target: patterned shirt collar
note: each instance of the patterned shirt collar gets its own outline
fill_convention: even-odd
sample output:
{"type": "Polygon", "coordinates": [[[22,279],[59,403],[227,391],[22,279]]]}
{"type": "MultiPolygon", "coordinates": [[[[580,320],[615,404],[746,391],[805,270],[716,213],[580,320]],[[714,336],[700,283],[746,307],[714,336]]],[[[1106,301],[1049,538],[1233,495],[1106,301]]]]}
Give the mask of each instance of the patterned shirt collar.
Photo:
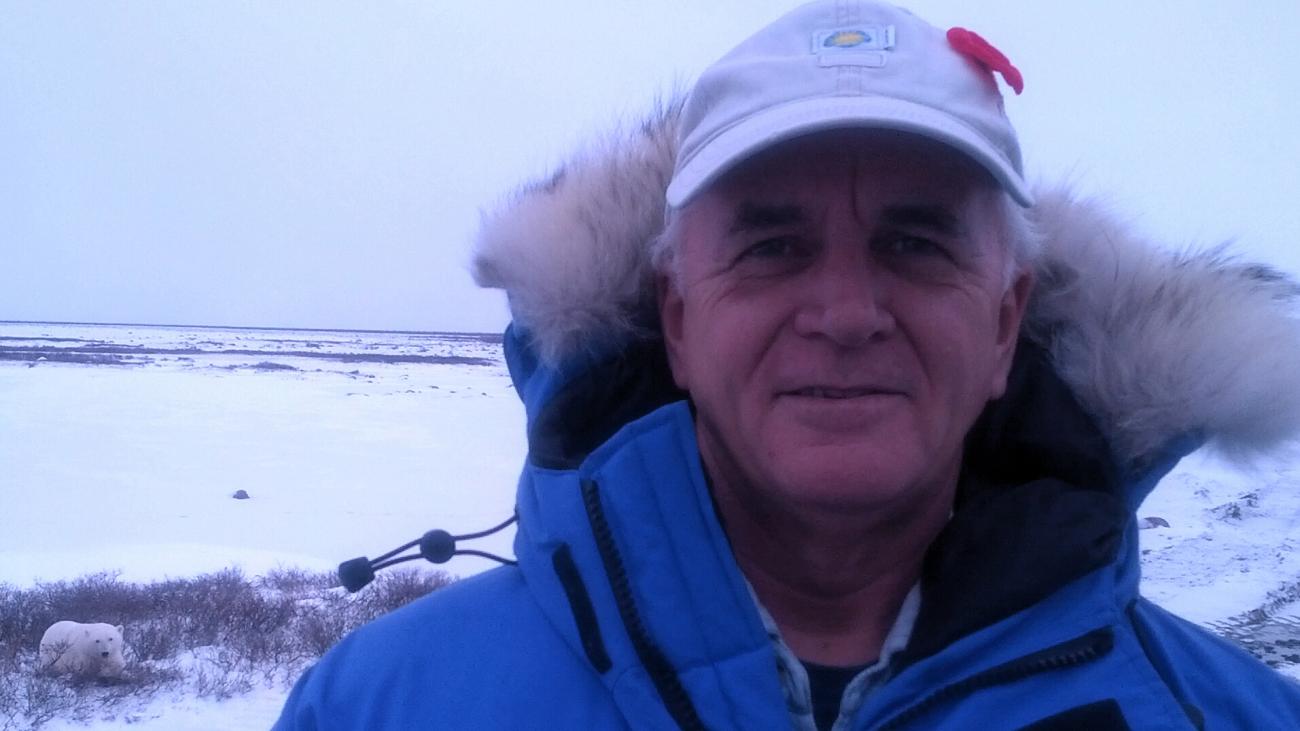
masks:
{"type": "MultiPolygon", "coordinates": [[[[838,716],[832,731],[847,731],[853,715],[871,693],[889,678],[888,669],[893,656],[906,647],[910,639],[921,604],[921,592],[919,582],[910,589],[891,628],[883,641],[878,659],[852,679],[844,691],[838,716]]],[[[774,620],[759,599],[750,585],[750,592],[776,654],[779,675],[792,725],[798,731],[817,731],[814,719],[809,681],[804,666],[784,641],[774,620]]]]}

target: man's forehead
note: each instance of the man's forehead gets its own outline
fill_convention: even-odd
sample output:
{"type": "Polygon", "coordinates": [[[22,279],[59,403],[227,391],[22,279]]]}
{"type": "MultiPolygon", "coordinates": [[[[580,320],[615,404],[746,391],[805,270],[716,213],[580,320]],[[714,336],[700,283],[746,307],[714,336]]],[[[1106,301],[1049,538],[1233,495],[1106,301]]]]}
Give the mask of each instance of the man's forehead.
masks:
{"type": "MultiPolygon", "coordinates": [[[[968,227],[964,208],[957,208],[945,202],[930,202],[922,198],[890,201],[880,207],[878,214],[879,221],[886,225],[911,228],[921,228],[956,236],[966,235],[968,227]]],[[[786,202],[764,203],[749,199],[743,199],[733,202],[727,232],[732,235],[811,223],[817,216],[817,212],[804,204],[786,202]]]]}
{"type": "Polygon", "coordinates": [[[806,223],[812,216],[805,206],[798,203],[765,203],[749,199],[740,199],[733,203],[729,233],[742,233],[746,231],[792,225],[806,223]]]}

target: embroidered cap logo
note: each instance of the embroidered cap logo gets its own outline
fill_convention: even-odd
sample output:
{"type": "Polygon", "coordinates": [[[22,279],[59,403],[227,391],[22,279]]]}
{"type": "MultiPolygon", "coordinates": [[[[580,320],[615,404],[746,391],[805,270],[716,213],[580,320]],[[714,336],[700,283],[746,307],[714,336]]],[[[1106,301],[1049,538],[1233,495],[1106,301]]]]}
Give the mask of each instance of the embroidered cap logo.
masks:
{"type": "Polygon", "coordinates": [[[848,48],[871,42],[871,36],[867,33],[857,30],[851,31],[839,31],[827,37],[823,43],[823,47],[831,47],[848,48]]]}

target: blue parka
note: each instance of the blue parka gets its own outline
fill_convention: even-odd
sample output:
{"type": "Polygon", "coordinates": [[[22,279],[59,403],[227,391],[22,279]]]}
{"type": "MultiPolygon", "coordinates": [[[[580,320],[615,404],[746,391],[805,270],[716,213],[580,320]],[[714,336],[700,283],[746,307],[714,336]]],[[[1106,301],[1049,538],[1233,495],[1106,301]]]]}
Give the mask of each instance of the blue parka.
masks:
{"type": "MultiPolygon", "coordinates": [[[[791,726],[770,640],[716,516],[697,454],[690,405],[672,397],[668,384],[644,379],[628,364],[656,358],[638,348],[602,366],[602,372],[628,375],[630,380],[596,379],[589,373],[568,384],[536,368],[511,335],[508,351],[521,394],[532,404],[531,454],[518,491],[517,567],[502,567],[453,584],[350,635],[297,683],[278,729],[783,729],[791,726]],[[626,398],[620,406],[638,414],[603,440],[599,406],[626,398]]],[[[1235,647],[1139,598],[1134,501],[1173,464],[1172,456],[1122,480],[1103,457],[1104,444],[1033,346],[1023,345],[1007,400],[991,409],[971,439],[960,505],[928,558],[922,583],[923,604],[910,646],[894,663],[890,680],[865,700],[847,729],[1273,729],[1300,728],[1300,689],[1235,647]]]]}
{"type": "MultiPolygon", "coordinates": [[[[477,263],[479,280],[508,290],[515,319],[505,339],[506,362],[528,413],[529,453],[517,494],[517,565],[498,568],[446,587],[349,635],[297,682],[276,729],[787,729],[793,726],[776,652],[715,511],[698,453],[690,403],[672,384],[650,312],[644,244],[655,233],[671,154],[672,110],[621,143],[577,158],[557,178],[527,189],[485,225],[477,263]],[[607,269],[593,274],[584,255],[607,269]]],[[[891,660],[887,677],[837,729],[1300,729],[1300,688],[1224,641],[1141,598],[1135,508],[1178,459],[1208,440],[1239,451],[1264,450],[1294,436],[1300,425],[1300,400],[1283,389],[1300,385],[1266,353],[1300,353],[1300,336],[1287,308],[1295,287],[1271,270],[1235,264],[1214,253],[1190,258],[1158,253],[1094,207],[1047,190],[1035,210],[1048,244],[1006,395],[988,407],[968,438],[953,518],[925,556],[920,609],[907,647],[891,660]]]]}

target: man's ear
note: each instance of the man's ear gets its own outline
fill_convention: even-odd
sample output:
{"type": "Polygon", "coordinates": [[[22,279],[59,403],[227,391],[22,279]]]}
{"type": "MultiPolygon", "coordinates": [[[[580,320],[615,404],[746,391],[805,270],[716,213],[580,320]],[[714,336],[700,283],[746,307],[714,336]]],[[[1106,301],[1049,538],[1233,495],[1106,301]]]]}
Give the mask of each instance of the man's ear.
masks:
{"type": "Polygon", "coordinates": [[[685,304],[678,284],[670,274],[660,272],[655,275],[655,285],[661,328],[670,369],[676,384],[681,390],[689,390],[688,380],[682,360],[685,304]]]}
{"type": "Polygon", "coordinates": [[[1000,398],[1005,392],[1008,375],[1013,361],[1022,323],[1035,282],[1032,268],[1016,271],[1015,278],[1003,294],[998,307],[996,340],[994,346],[997,351],[990,400],[1000,398]]]}

